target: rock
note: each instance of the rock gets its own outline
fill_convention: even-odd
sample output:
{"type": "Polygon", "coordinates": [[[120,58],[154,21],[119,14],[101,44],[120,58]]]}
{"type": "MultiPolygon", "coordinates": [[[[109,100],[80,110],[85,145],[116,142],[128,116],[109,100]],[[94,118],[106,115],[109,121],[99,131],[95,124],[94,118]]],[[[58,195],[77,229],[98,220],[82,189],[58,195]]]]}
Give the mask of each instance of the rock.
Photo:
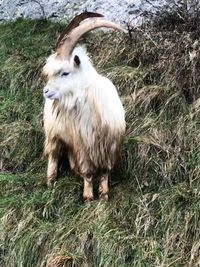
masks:
{"type": "Polygon", "coordinates": [[[95,1],[87,0],[76,0],[72,1],[68,0],[47,0],[17,0],[13,1],[9,0],[0,0],[0,21],[4,21],[13,20],[19,17],[30,18],[39,18],[44,17],[58,20],[62,20],[66,18],[71,18],[80,13],[86,10],[91,11],[102,13],[106,17],[114,21],[127,22],[134,24],[141,20],[141,16],[139,16],[145,12],[152,11],[157,11],[164,6],[169,6],[175,2],[181,1],[177,0],[113,0],[93,0],[95,1]]]}

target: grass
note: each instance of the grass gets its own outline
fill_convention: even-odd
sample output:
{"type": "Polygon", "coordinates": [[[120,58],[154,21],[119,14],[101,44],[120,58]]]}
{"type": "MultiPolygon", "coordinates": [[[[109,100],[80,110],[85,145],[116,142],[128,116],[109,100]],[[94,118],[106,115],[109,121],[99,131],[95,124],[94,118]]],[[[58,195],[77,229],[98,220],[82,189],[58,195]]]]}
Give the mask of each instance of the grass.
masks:
{"type": "Polygon", "coordinates": [[[200,185],[199,180],[200,148],[199,144],[200,134],[199,115],[200,111],[199,92],[200,84],[198,72],[199,47],[193,33],[185,32],[180,33],[154,30],[148,31],[143,29],[134,31],[132,43],[121,33],[94,33],[87,36],[84,40],[94,64],[101,73],[112,79],[119,89],[119,93],[126,109],[127,132],[123,146],[123,163],[120,169],[114,171],[110,182],[111,186],[110,199],[108,203],[93,202],[86,205],[81,203],[82,180],[69,173],[61,173],[59,181],[53,189],[48,189],[45,184],[46,162],[42,155],[43,140],[42,119],[43,100],[41,91],[43,84],[40,74],[45,59],[50,53],[55,41],[56,32],[63,28],[62,24],[41,20],[20,20],[0,25],[1,42],[0,47],[0,97],[1,101],[0,112],[1,137],[0,210],[0,267],[66,267],[70,266],[99,267],[183,267],[200,266],[200,185]],[[194,54],[194,58],[190,61],[189,52],[194,54]]]}

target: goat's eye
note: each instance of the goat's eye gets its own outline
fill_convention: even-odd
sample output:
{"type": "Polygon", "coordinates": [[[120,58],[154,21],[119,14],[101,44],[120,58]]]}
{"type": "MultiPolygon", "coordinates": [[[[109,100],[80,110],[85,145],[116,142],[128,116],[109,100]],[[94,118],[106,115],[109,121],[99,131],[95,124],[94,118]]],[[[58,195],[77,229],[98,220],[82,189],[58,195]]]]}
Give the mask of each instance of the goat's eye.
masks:
{"type": "Polygon", "coordinates": [[[65,77],[70,74],[67,72],[63,72],[62,74],[61,72],[61,77],[65,77]]]}

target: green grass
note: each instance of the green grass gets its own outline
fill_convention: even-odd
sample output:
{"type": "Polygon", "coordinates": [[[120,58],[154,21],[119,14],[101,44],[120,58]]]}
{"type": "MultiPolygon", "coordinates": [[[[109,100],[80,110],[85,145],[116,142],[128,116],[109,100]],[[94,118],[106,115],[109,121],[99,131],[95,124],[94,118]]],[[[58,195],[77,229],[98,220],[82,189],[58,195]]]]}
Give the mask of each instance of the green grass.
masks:
{"type": "Polygon", "coordinates": [[[55,42],[56,32],[63,28],[62,24],[41,20],[18,20],[14,22],[0,25],[0,101],[0,147],[1,151],[0,196],[0,266],[7,267],[66,267],[71,266],[80,267],[166,267],[199,266],[200,258],[200,189],[199,176],[200,154],[200,127],[199,122],[200,108],[196,62],[189,62],[188,55],[194,41],[189,34],[180,34],[152,33],[151,38],[141,32],[135,33],[134,41],[131,45],[126,36],[119,33],[94,33],[87,36],[84,40],[94,64],[99,71],[111,79],[117,86],[126,110],[127,132],[124,140],[121,167],[113,172],[110,183],[110,198],[108,203],[93,202],[86,205],[81,202],[82,182],[80,178],[69,173],[62,173],[54,189],[46,188],[46,160],[42,155],[44,137],[42,127],[42,111],[43,107],[41,69],[55,42]],[[182,53],[173,46],[175,37],[182,53]],[[186,77],[181,84],[183,72],[186,77]]]}

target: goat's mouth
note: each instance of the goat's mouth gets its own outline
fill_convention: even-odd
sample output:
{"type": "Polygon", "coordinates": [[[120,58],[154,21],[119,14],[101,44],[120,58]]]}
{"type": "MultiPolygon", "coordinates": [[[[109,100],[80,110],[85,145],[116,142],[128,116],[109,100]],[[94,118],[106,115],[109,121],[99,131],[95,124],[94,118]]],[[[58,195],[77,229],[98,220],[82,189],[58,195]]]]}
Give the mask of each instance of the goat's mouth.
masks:
{"type": "Polygon", "coordinates": [[[55,91],[47,91],[49,92],[44,92],[44,97],[49,99],[53,99],[51,100],[56,99],[58,100],[59,98],[59,93],[55,91]]]}

